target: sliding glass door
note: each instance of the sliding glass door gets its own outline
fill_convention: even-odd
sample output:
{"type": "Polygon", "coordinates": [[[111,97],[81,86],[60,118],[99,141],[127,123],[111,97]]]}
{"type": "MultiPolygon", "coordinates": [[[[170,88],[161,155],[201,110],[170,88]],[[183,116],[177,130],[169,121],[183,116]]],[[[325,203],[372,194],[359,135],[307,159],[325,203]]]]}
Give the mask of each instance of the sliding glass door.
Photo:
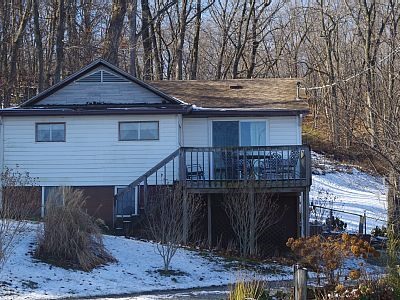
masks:
{"type": "Polygon", "coordinates": [[[212,130],[212,143],[213,147],[225,147],[248,146],[266,146],[266,121],[213,121],[212,130]]]}
{"type": "Polygon", "coordinates": [[[212,126],[212,143],[213,147],[221,147],[213,154],[213,173],[215,179],[235,179],[239,178],[243,167],[241,164],[243,160],[243,153],[238,153],[241,151],[233,151],[229,149],[230,147],[247,146],[266,146],[266,121],[213,121],[212,126]]]}

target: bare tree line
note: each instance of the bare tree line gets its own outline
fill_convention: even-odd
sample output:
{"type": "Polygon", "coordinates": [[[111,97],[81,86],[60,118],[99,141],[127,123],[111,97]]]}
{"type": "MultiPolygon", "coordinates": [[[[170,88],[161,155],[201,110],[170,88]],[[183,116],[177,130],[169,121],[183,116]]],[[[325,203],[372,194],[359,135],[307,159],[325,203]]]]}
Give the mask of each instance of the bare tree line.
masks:
{"type": "Polygon", "coordinates": [[[315,126],[326,126],[328,137],[334,147],[347,148],[363,144],[375,151],[389,163],[388,173],[400,174],[398,148],[400,129],[399,80],[400,40],[399,36],[400,0],[241,0],[53,0],[9,0],[0,2],[0,99],[5,107],[19,103],[60,80],[98,57],[102,57],[140,78],[147,80],[218,79],[234,78],[295,77],[303,78],[304,87],[324,87],[315,89],[307,89],[315,126]]]}

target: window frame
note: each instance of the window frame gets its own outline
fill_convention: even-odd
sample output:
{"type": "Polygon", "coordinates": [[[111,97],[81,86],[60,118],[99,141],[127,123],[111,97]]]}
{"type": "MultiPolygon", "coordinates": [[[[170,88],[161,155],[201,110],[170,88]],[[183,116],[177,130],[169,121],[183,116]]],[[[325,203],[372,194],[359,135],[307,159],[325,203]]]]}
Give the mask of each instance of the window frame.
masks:
{"type": "Polygon", "coordinates": [[[66,142],[66,122],[39,122],[35,123],[35,142],[44,143],[53,143],[62,142],[66,142]],[[63,125],[64,127],[64,139],[59,141],[50,140],[48,141],[43,141],[38,139],[38,126],[40,125],[63,125]]]}
{"type": "Polygon", "coordinates": [[[60,188],[61,188],[63,193],[63,197],[62,201],[64,206],[65,204],[65,186],[42,186],[41,189],[41,218],[43,218],[44,217],[46,212],[47,198],[53,189],[60,188]],[[46,189],[50,189],[47,191],[46,193],[46,189]]]}
{"type": "Polygon", "coordinates": [[[116,212],[117,206],[117,201],[116,196],[118,192],[119,189],[124,189],[128,186],[124,185],[117,185],[115,186],[114,187],[114,198],[115,200],[113,208],[113,215],[116,217],[126,217],[137,216],[139,215],[138,211],[139,213],[138,189],[137,187],[134,188],[135,192],[134,193],[135,197],[134,202],[134,214],[117,214],[117,210],[116,212]]]}
{"type": "Polygon", "coordinates": [[[160,130],[159,121],[120,121],[118,124],[118,141],[142,141],[155,141],[160,139],[160,133],[159,128],[160,130]],[[121,124],[138,124],[138,139],[122,139],[121,136],[121,124]],[[156,123],[157,125],[157,138],[153,138],[149,139],[147,138],[145,139],[141,138],[141,125],[139,125],[143,123],[156,123]]]}

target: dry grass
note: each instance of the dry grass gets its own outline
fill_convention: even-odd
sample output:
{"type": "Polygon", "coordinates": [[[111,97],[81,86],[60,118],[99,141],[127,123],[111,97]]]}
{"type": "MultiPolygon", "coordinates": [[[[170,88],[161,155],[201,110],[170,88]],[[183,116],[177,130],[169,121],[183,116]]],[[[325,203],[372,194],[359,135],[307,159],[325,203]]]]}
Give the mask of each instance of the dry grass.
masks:
{"type": "Polygon", "coordinates": [[[96,267],[116,260],[107,252],[104,246],[101,231],[94,221],[82,208],[85,203],[85,198],[82,191],[68,187],[63,187],[56,190],[50,194],[46,206],[46,214],[44,220],[44,229],[39,233],[38,246],[35,253],[38,258],[56,265],[69,268],[81,269],[85,271],[89,271],[96,267]]]}
{"type": "Polygon", "coordinates": [[[254,300],[268,299],[266,294],[265,285],[262,281],[251,278],[246,278],[249,276],[240,276],[232,286],[228,296],[228,300],[245,300],[249,299],[254,300]]]}

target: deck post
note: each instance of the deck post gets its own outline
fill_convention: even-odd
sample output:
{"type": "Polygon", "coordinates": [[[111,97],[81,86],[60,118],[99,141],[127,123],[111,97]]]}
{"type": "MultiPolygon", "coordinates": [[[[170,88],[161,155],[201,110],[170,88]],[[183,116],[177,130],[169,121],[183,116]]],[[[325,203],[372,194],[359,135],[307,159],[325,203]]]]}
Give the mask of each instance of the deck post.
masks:
{"type": "Polygon", "coordinates": [[[303,237],[307,237],[310,235],[309,220],[309,187],[306,187],[303,192],[302,195],[302,201],[301,205],[302,209],[301,219],[302,225],[302,229],[301,236],[303,237]]]}
{"type": "MultiPolygon", "coordinates": [[[[147,177],[145,177],[143,189],[143,195],[144,207],[147,208],[148,200],[148,182],[147,177]]],[[[138,195],[140,196],[140,186],[138,186],[138,195]]],[[[138,203],[140,202],[140,198],[138,199],[138,203]]]]}
{"type": "Polygon", "coordinates": [[[211,194],[207,194],[207,205],[208,211],[207,215],[208,217],[208,224],[207,228],[208,232],[208,246],[210,250],[212,247],[212,215],[211,198],[211,194]]]}
{"type": "Polygon", "coordinates": [[[183,233],[183,244],[187,244],[188,240],[188,233],[189,229],[188,218],[188,204],[187,200],[188,197],[186,188],[184,188],[183,191],[183,229],[182,227],[183,233]]]}
{"type": "Polygon", "coordinates": [[[250,255],[255,255],[256,250],[255,231],[255,202],[254,187],[251,187],[250,191],[249,189],[250,205],[250,237],[249,235],[250,243],[250,255]]]}

